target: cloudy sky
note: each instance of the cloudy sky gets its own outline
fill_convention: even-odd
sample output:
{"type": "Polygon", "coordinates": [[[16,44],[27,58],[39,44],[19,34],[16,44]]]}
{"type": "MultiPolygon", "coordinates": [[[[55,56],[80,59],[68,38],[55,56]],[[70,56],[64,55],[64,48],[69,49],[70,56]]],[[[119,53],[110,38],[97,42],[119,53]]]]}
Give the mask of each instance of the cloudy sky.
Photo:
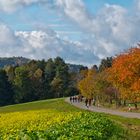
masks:
{"type": "Polygon", "coordinates": [[[44,59],[53,58],[57,56],[60,56],[70,63],[89,65],[98,64],[102,58],[109,56],[115,55],[133,46],[140,41],[140,0],[0,0],[0,57],[18,56],[22,56],[35,59],[44,59]]]}

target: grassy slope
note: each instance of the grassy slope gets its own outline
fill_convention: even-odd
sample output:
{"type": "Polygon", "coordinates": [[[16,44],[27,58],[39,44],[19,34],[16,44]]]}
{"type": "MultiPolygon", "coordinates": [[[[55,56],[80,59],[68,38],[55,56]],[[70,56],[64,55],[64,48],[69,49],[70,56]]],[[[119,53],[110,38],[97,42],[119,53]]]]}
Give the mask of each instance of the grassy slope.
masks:
{"type": "Polygon", "coordinates": [[[106,116],[115,121],[124,127],[128,132],[127,133],[129,134],[127,134],[130,140],[140,140],[140,119],[135,119],[123,117],[114,115],[111,115],[107,114],[106,116]]]}
{"type": "MultiPolygon", "coordinates": [[[[67,112],[71,111],[73,112],[77,111],[75,112],[81,111],[81,110],[65,102],[64,103],[64,99],[54,99],[50,100],[46,100],[34,102],[22,104],[17,105],[13,105],[4,107],[0,107],[0,113],[17,112],[27,111],[31,110],[35,110],[48,109],[57,110],[61,112],[67,112]]],[[[118,116],[112,115],[105,115],[108,117],[113,120],[114,120],[119,123],[123,125],[124,127],[128,129],[130,137],[131,137],[134,139],[135,136],[135,139],[139,139],[140,137],[140,119],[132,119],[118,116]]]]}
{"type": "Polygon", "coordinates": [[[69,104],[64,102],[64,99],[51,99],[49,100],[45,100],[33,102],[25,103],[21,104],[13,105],[2,107],[0,107],[0,113],[18,112],[33,110],[49,109],[57,110],[61,112],[77,111],[80,111],[80,109],[78,109],[73,106],[69,105],[69,104]]]}

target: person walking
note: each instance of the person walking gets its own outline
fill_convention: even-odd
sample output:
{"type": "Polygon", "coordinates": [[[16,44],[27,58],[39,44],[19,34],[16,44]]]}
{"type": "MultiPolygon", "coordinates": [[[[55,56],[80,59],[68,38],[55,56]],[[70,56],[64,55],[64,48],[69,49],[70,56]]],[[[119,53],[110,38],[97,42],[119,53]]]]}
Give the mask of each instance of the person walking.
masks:
{"type": "Polygon", "coordinates": [[[77,96],[75,96],[75,102],[77,102],[77,96]]]}
{"type": "Polygon", "coordinates": [[[95,99],[93,97],[93,104],[95,107],[95,99]]]}
{"type": "Polygon", "coordinates": [[[85,105],[88,109],[88,99],[86,97],[85,101],[85,105]]]}
{"type": "Polygon", "coordinates": [[[74,95],[72,98],[74,104],[75,99],[74,95]]]}
{"type": "Polygon", "coordinates": [[[72,104],[72,97],[70,95],[70,101],[72,104]]]}
{"type": "Polygon", "coordinates": [[[91,104],[92,99],[89,99],[89,106],[90,108],[91,104]]]}
{"type": "Polygon", "coordinates": [[[80,102],[80,98],[82,97],[78,96],[78,102],[80,102]]]}
{"type": "Polygon", "coordinates": [[[129,111],[133,110],[131,108],[131,104],[127,105],[129,106],[129,111]]]}

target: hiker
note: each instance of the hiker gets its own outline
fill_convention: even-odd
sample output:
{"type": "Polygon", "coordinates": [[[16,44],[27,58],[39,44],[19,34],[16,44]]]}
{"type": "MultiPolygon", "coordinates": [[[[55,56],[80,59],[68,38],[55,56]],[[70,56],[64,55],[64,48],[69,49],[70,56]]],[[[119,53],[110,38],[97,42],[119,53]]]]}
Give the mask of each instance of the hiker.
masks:
{"type": "Polygon", "coordinates": [[[82,97],[78,96],[78,102],[80,102],[80,98],[82,97]]]}
{"type": "Polygon", "coordinates": [[[83,101],[83,97],[82,95],[80,101],[82,102],[83,101]]]}
{"type": "Polygon", "coordinates": [[[75,99],[73,95],[72,99],[74,103],[74,101],[75,99]]]}
{"type": "Polygon", "coordinates": [[[95,107],[95,99],[93,97],[93,104],[95,107]]]}
{"type": "Polygon", "coordinates": [[[129,106],[129,111],[133,110],[131,108],[131,104],[127,105],[129,106]]]}
{"type": "Polygon", "coordinates": [[[91,103],[92,99],[89,99],[89,106],[91,106],[91,103]]]}
{"type": "Polygon", "coordinates": [[[73,100],[75,102],[76,102],[75,97],[74,95],[73,100]]]}
{"type": "Polygon", "coordinates": [[[76,96],[76,102],[78,102],[78,96],[76,96]]]}
{"type": "Polygon", "coordinates": [[[70,95],[70,101],[72,104],[72,97],[70,95]]]}
{"type": "Polygon", "coordinates": [[[85,101],[85,105],[88,109],[88,99],[86,97],[85,101]]]}
{"type": "Polygon", "coordinates": [[[77,102],[77,96],[75,96],[75,102],[77,102]]]}

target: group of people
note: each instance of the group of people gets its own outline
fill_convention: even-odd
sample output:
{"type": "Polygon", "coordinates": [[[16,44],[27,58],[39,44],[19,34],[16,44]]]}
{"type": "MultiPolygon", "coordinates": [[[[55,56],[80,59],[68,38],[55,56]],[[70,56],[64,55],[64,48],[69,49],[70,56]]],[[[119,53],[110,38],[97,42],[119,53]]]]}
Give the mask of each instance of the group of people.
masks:
{"type": "Polygon", "coordinates": [[[91,106],[92,102],[93,99],[87,99],[86,97],[85,101],[85,105],[87,108],[91,106]]]}
{"type": "MultiPolygon", "coordinates": [[[[92,105],[95,105],[93,106],[97,105],[97,107],[101,107],[100,106],[99,102],[96,102],[96,100],[92,98],[88,99],[89,98],[85,98],[82,96],[79,95],[75,96],[71,96],[70,98],[70,102],[73,103],[78,103],[84,101],[86,107],[88,108],[92,105]]],[[[132,109],[131,104],[128,104],[128,111],[130,111],[131,113],[132,109]]]]}
{"type": "Polygon", "coordinates": [[[76,102],[82,102],[82,98],[84,97],[78,96],[71,96],[70,99],[71,104],[73,101],[73,103],[76,102]]]}
{"type": "Polygon", "coordinates": [[[88,98],[83,99],[83,96],[72,96],[70,97],[70,101],[71,103],[82,102],[84,99],[85,105],[88,109],[92,104],[92,101],[94,104],[94,100],[92,99],[86,99],[88,98]]]}

